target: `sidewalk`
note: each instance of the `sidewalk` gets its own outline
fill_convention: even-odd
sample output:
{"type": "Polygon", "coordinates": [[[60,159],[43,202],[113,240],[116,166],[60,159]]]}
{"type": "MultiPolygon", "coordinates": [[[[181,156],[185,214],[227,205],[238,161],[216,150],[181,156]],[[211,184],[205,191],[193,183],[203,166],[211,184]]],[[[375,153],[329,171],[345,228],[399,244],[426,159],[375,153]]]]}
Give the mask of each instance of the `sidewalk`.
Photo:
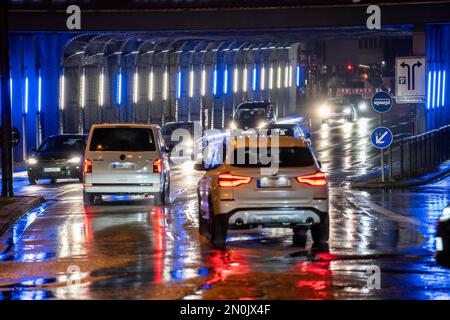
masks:
{"type": "Polygon", "coordinates": [[[385,188],[389,189],[404,188],[418,186],[428,184],[435,181],[440,179],[450,174],[450,160],[437,167],[435,171],[422,176],[402,180],[390,179],[389,181],[388,174],[388,170],[389,169],[385,168],[385,174],[386,180],[383,184],[381,181],[381,169],[376,170],[362,176],[350,179],[351,187],[353,188],[368,189],[385,188]]]}
{"type": "Polygon", "coordinates": [[[38,197],[28,196],[18,196],[11,199],[11,201],[0,208],[0,235],[7,231],[9,227],[10,227],[30,210],[41,204],[45,201],[43,197],[39,196],[38,197]]]}

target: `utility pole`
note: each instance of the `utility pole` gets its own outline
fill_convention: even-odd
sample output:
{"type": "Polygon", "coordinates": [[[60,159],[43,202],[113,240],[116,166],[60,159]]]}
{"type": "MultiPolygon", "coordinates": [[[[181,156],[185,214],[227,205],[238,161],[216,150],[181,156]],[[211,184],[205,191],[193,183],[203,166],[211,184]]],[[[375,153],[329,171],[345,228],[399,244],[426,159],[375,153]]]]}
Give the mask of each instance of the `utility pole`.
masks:
{"type": "Polygon", "coordinates": [[[8,86],[10,77],[9,60],[8,26],[8,16],[7,1],[0,1],[0,62],[1,102],[2,115],[1,119],[2,125],[1,129],[2,139],[2,197],[13,197],[13,179],[12,156],[12,134],[11,111],[10,91],[8,86]]]}

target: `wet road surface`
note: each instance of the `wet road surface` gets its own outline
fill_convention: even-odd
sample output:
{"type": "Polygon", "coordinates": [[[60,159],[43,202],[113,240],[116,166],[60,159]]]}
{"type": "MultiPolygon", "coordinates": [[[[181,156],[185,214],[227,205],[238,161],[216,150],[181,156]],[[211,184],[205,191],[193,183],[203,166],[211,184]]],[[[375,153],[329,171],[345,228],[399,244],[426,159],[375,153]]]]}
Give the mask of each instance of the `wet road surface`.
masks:
{"type": "Polygon", "coordinates": [[[25,195],[43,195],[48,202],[29,213],[9,230],[0,240],[0,299],[9,299],[216,299],[450,299],[450,270],[436,265],[433,257],[435,225],[439,215],[450,200],[450,177],[434,184],[409,190],[387,191],[359,191],[349,189],[346,177],[361,174],[377,166],[379,153],[371,147],[367,135],[377,124],[376,119],[366,118],[357,123],[315,128],[313,132],[313,146],[329,177],[331,185],[331,238],[328,246],[312,244],[310,237],[305,248],[292,246],[291,231],[287,229],[261,229],[230,232],[227,251],[213,250],[206,239],[198,235],[196,185],[201,173],[193,172],[191,162],[172,169],[172,203],[162,207],[154,206],[152,199],[132,201],[114,198],[102,205],[85,208],[82,203],[81,183],[63,182],[56,185],[29,185],[24,174],[17,176],[15,186],[16,192],[25,195]],[[378,269],[381,273],[381,289],[368,286],[369,271],[378,269]]]}

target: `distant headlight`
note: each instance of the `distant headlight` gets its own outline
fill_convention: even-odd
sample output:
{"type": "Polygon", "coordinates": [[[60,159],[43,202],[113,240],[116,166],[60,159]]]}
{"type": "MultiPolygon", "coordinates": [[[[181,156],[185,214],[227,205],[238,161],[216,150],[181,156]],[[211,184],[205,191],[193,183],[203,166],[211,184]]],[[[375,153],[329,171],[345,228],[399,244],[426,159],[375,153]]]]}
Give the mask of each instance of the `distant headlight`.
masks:
{"type": "Polygon", "coordinates": [[[230,129],[232,130],[236,130],[237,128],[237,126],[235,122],[236,121],[232,121],[230,124],[230,129]]]}
{"type": "Polygon", "coordinates": [[[322,117],[327,117],[331,115],[331,111],[329,107],[330,106],[325,105],[321,105],[323,106],[320,106],[319,111],[319,115],[322,117]]]}
{"type": "Polygon", "coordinates": [[[69,159],[68,162],[71,163],[81,163],[81,157],[73,157],[69,159]]]}
{"type": "Polygon", "coordinates": [[[28,164],[33,165],[37,164],[38,162],[39,161],[35,158],[29,158],[28,160],[28,164]]]}
{"type": "Polygon", "coordinates": [[[358,105],[358,109],[361,111],[366,111],[368,106],[367,107],[367,103],[366,102],[362,102],[358,105]]]}
{"type": "Polygon", "coordinates": [[[266,122],[262,121],[258,124],[258,129],[262,129],[266,124],[266,122]]]}
{"type": "Polygon", "coordinates": [[[439,220],[442,222],[445,222],[450,220],[450,207],[446,207],[448,208],[445,208],[442,215],[439,220]]]}
{"type": "Polygon", "coordinates": [[[351,114],[351,108],[348,107],[344,109],[343,112],[346,116],[347,115],[351,114]]]}

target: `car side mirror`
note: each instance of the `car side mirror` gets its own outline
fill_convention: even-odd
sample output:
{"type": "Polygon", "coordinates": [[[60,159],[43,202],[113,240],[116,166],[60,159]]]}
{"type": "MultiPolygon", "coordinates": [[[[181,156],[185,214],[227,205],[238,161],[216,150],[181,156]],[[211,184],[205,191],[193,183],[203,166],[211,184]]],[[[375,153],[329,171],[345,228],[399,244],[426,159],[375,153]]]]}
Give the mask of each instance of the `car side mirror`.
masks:
{"type": "Polygon", "coordinates": [[[206,169],[204,165],[204,163],[195,163],[194,166],[194,170],[199,171],[206,171],[206,169]]]}

